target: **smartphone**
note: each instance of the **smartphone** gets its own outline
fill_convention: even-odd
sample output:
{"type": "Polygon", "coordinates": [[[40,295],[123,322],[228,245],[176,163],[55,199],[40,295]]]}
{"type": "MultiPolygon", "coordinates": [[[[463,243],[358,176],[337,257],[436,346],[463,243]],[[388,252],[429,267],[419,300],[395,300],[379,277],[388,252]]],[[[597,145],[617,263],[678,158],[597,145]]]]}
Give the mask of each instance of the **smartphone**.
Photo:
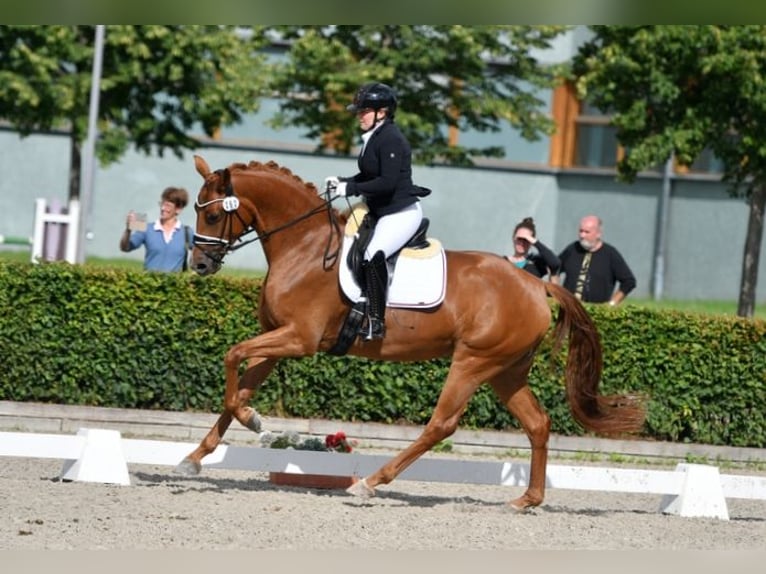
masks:
{"type": "Polygon", "coordinates": [[[135,213],[135,217],[133,221],[130,226],[131,231],[145,231],[147,227],[147,213],[135,213]]]}

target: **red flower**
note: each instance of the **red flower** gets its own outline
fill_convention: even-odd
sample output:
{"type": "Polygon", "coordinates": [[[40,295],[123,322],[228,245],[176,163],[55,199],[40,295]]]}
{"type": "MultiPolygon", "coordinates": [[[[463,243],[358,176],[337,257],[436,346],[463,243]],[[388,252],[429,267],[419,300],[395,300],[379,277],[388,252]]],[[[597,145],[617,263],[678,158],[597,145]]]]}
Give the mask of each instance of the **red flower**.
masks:
{"type": "Polygon", "coordinates": [[[352,447],[343,431],[336,432],[338,433],[327,435],[325,438],[325,444],[328,450],[334,450],[340,452],[348,453],[352,451],[352,447]]]}

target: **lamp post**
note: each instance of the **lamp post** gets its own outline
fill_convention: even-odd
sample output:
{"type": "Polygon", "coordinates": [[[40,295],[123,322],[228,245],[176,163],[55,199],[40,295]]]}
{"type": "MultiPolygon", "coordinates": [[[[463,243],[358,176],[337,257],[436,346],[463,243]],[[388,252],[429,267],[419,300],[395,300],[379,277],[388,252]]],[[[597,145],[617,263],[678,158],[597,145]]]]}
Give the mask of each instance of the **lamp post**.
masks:
{"type": "Polygon", "coordinates": [[[91,211],[92,192],[95,173],[95,144],[97,137],[97,122],[99,110],[100,83],[101,79],[103,55],[103,47],[105,31],[105,25],[96,25],[89,112],[88,130],[83,157],[83,172],[81,178],[80,201],[80,211],[78,232],[76,261],[80,264],[85,263],[85,244],[87,232],[87,221],[91,211]]]}

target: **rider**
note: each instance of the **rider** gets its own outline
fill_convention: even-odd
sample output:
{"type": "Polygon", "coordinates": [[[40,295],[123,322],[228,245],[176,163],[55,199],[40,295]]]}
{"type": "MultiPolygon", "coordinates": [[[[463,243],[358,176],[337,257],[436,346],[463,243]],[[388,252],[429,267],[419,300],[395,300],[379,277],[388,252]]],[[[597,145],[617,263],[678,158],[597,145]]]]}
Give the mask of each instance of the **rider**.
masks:
{"type": "Polygon", "coordinates": [[[383,83],[368,83],[359,88],[352,103],[346,108],[357,116],[362,133],[362,147],[358,160],[359,173],[351,177],[327,177],[324,186],[340,197],[362,195],[371,215],[378,221],[365,253],[363,267],[369,306],[368,326],[364,340],[381,339],[385,334],[385,315],[388,278],[387,258],[397,252],[415,234],[423,218],[419,198],[429,194],[430,190],[414,185],[412,179],[410,144],[394,122],[397,101],[394,89],[383,83]]]}

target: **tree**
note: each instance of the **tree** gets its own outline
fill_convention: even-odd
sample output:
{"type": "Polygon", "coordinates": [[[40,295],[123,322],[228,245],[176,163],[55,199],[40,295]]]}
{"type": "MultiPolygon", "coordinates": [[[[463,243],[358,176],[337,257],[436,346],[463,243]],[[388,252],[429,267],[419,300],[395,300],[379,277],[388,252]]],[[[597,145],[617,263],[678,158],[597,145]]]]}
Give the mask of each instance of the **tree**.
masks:
{"type": "Polygon", "coordinates": [[[534,57],[535,51],[549,48],[552,40],[567,30],[562,26],[467,26],[378,25],[374,26],[282,26],[269,30],[289,42],[289,57],[276,65],[272,87],[285,100],[273,123],[277,127],[289,125],[307,128],[306,136],[319,140],[318,151],[332,150],[347,154],[358,140],[358,127],[345,108],[360,85],[373,81],[387,83],[396,90],[399,103],[396,120],[412,144],[415,161],[421,163],[437,161],[453,164],[470,165],[474,156],[502,157],[503,147],[468,148],[450,141],[450,130],[499,131],[502,122],[508,122],[530,141],[552,133],[554,126],[545,108],[540,89],[552,87],[559,76],[556,66],[543,66],[534,57]]]}
{"type": "Polygon", "coordinates": [[[631,182],[639,171],[661,163],[673,156],[679,164],[689,166],[707,146],[724,165],[722,180],[729,183],[731,196],[746,198],[749,203],[749,218],[743,258],[738,316],[753,317],[766,198],[766,26],[592,26],[593,37],[581,47],[573,62],[572,72],[580,95],[612,117],[619,142],[628,150],[618,165],[618,176],[631,182]]]}
{"type": "MultiPolygon", "coordinates": [[[[244,114],[256,111],[265,81],[263,57],[255,54],[261,36],[245,33],[233,26],[115,26],[106,27],[99,110],[96,155],[104,166],[118,159],[132,146],[146,155],[156,151],[161,157],[167,149],[180,157],[184,149],[194,149],[200,144],[188,134],[195,127],[211,137],[220,126],[239,122],[244,114]]],[[[70,197],[79,197],[81,166],[81,146],[87,136],[87,129],[95,31],[95,26],[0,26],[0,115],[24,136],[36,131],[62,129],[71,135],[70,197]]]]}

